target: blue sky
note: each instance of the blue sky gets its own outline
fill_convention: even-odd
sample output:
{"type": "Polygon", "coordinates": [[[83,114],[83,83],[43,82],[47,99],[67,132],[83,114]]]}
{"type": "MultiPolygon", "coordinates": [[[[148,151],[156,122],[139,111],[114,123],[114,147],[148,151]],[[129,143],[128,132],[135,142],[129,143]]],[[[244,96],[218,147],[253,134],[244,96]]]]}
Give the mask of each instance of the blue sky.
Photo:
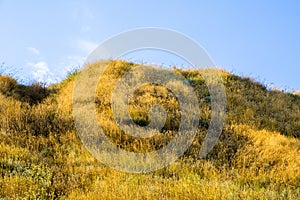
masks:
{"type": "MultiPolygon", "coordinates": [[[[158,27],[172,29],[182,33],[192,38],[205,48],[217,66],[232,72],[252,77],[261,82],[273,85],[280,88],[300,90],[300,3],[296,1],[174,1],[70,1],[18,1],[0,0],[0,63],[5,62],[5,65],[17,69],[19,78],[45,81],[58,80],[64,77],[68,70],[81,64],[90,52],[105,40],[118,33],[137,28],[146,27],[158,27]]],[[[172,65],[181,63],[170,59],[162,60],[158,57],[152,55],[147,58],[140,57],[146,53],[138,55],[132,55],[133,60],[147,59],[147,61],[157,63],[163,62],[172,65]]]]}

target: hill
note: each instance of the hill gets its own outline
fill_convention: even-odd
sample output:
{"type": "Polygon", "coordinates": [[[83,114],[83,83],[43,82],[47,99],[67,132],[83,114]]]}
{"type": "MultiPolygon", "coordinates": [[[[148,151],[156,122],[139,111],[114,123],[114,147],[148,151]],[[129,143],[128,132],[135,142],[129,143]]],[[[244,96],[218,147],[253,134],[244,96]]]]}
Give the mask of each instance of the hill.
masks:
{"type": "MultiPolygon", "coordinates": [[[[74,81],[80,72],[75,71],[60,83],[47,87],[37,84],[29,86],[19,85],[14,79],[4,76],[0,77],[0,191],[0,197],[10,199],[54,199],[58,198],[81,199],[300,199],[300,97],[292,94],[269,90],[262,85],[248,78],[238,76],[219,70],[226,89],[227,101],[226,122],[218,143],[205,159],[198,158],[198,153],[207,130],[211,116],[210,94],[200,73],[194,70],[181,70],[174,68],[176,72],[184,76],[194,88],[199,102],[200,120],[196,136],[191,146],[183,156],[166,168],[146,174],[131,174],[114,170],[102,164],[92,157],[84,147],[76,133],[72,113],[72,96],[74,81]]],[[[130,100],[129,112],[134,122],[142,126],[149,124],[151,120],[147,111],[152,104],[160,103],[168,112],[167,119],[164,127],[158,134],[149,139],[140,139],[124,134],[114,120],[110,104],[111,94],[116,83],[125,73],[134,68],[136,64],[118,60],[93,63],[93,67],[107,66],[107,69],[99,81],[96,92],[95,104],[99,123],[114,144],[128,151],[139,152],[150,152],[167,144],[176,134],[179,124],[178,102],[172,93],[162,86],[148,84],[138,89],[130,100]]]]}

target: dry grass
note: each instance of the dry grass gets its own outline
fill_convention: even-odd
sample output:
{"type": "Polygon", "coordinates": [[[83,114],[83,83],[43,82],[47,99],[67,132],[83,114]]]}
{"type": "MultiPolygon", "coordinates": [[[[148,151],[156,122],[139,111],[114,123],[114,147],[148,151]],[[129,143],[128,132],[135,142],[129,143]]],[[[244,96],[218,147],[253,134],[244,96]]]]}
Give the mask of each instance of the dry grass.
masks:
{"type": "MultiPolygon", "coordinates": [[[[246,78],[237,77],[226,72],[222,72],[228,98],[227,107],[227,120],[221,138],[213,150],[206,159],[198,159],[198,153],[210,119],[210,108],[209,93],[199,73],[191,70],[187,71],[176,70],[188,79],[191,84],[195,89],[201,108],[199,129],[191,147],[180,159],[163,169],[145,174],[132,174],[116,171],[99,163],[87,152],[75,132],[72,117],[72,91],[77,72],[71,75],[61,83],[47,88],[51,92],[37,102],[31,103],[13,95],[15,89],[0,93],[0,198],[9,199],[171,199],[300,199],[300,96],[279,92],[269,91],[261,85],[246,78]]],[[[130,109],[131,117],[142,126],[150,122],[147,110],[153,103],[161,103],[168,111],[168,118],[166,126],[155,138],[140,141],[123,133],[114,122],[110,105],[110,95],[117,80],[136,65],[120,61],[112,61],[98,85],[96,102],[99,122],[113,142],[125,149],[138,152],[145,152],[153,150],[166,144],[176,132],[178,124],[178,103],[171,92],[160,86],[146,85],[138,90],[131,98],[130,109]]]]}

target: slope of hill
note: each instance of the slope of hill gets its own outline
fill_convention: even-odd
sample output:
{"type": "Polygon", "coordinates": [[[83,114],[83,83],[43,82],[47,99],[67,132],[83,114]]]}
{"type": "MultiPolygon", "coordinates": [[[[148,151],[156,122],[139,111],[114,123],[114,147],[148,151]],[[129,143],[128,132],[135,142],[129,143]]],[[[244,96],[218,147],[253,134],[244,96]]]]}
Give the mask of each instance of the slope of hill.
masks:
{"type": "MultiPolygon", "coordinates": [[[[187,152],[174,163],[164,169],[144,174],[132,174],[116,171],[98,162],[87,152],[76,133],[72,115],[72,93],[75,80],[79,72],[75,72],[60,83],[45,88],[38,85],[26,86],[18,85],[16,81],[8,77],[0,77],[0,198],[15,199],[21,198],[30,199],[53,199],[57,198],[82,199],[300,199],[300,97],[296,95],[267,90],[264,86],[247,78],[243,78],[220,70],[227,93],[227,105],[226,122],[220,139],[215,147],[205,159],[198,159],[198,153],[209,123],[211,114],[209,93],[201,76],[198,71],[174,69],[188,80],[195,90],[199,102],[200,114],[200,121],[196,137],[187,152]]],[[[107,69],[100,80],[97,88],[95,101],[99,122],[113,143],[129,151],[140,152],[148,152],[164,146],[177,133],[179,122],[178,103],[170,91],[159,85],[145,85],[135,92],[130,101],[129,111],[132,118],[136,123],[142,126],[149,124],[151,120],[148,114],[149,106],[159,102],[168,112],[166,123],[161,132],[150,139],[138,139],[123,133],[114,122],[110,105],[111,93],[116,83],[125,73],[134,68],[135,64],[122,61],[107,61],[92,64],[95,66],[107,65],[107,69]]]]}

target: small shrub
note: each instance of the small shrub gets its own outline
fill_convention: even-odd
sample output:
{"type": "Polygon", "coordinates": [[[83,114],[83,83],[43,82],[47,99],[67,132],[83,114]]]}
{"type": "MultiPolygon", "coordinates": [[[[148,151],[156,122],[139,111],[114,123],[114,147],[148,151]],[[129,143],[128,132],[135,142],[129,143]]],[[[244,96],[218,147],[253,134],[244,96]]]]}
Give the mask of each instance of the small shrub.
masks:
{"type": "Polygon", "coordinates": [[[5,95],[7,96],[11,96],[14,91],[17,87],[17,85],[18,85],[16,80],[8,76],[0,76],[0,92],[5,95]]]}
{"type": "Polygon", "coordinates": [[[36,82],[28,86],[23,85],[19,85],[17,89],[16,88],[15,98],[24,102],[27,102],[32,105],[32,104],[36,104],[40,102],[47,97],[50,93],[49,89],[46,87],[44,83],[43,83],[36,82]]]}

